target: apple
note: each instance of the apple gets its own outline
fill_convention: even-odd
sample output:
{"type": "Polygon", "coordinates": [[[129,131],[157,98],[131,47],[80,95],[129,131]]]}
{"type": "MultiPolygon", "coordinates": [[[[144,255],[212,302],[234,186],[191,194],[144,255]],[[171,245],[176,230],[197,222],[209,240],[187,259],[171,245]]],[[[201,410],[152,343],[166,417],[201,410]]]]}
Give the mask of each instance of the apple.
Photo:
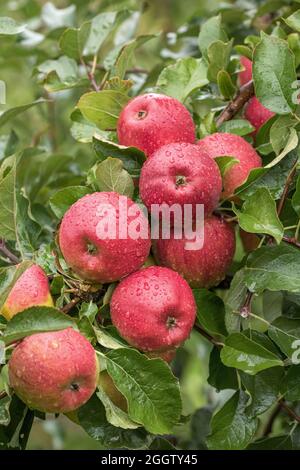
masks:
{"type": "Polygon", "coordinates": [[[172,349],[165,351],[161,352],[153,351],[147,353],[147,355],[150,359],[153,358],[159,358],[163,360],[168,363],[169,363],[175,358],[176,354],[176,349],[172,349]]]}
{"type": "MultiPolygon", "coordinates": [[[[275,115],[274,113],[262,105],[255,96],[249,100],[244,109],[244,114],[246,119],[255,127],[255,132],[253,133],[254,137],[262,125],[275,115]]],[[[241,86],[249,82],[252,78],[252,61],[247,58],[242,56],[240,60],[244,70],[239,73],[239,81],[241,86]]]]}
{"type": "Polygon", "coordinates": [[[34,264],[24,271],[15,283],[6,300],[1,310],[1,314],[8,320],[17,314],[30,307],[35,306],[53,306],[53,301],[49,289],[49,285],[47,275],[40,266],[34,264]]]}
{"type": "Polygon", "coordinates": [[[235,235],[231,226],[222,219],[216,216],[212,216],[205,219],[204,224],[204,234],[203,245],[201,248],[192,250],[187,248],[187,241],[193,241],[193,234],[189,233],[184,237],[180,239],[175,239],[173,232],[170,239],[161,239],[154,242],[154,250],[158,264],[172,268],[184,277],[193,288],[209,288],[218,285],[224,278],[232,262],[235,251],[235,235]]]}
{"type": "Polygon", "coordinates": [[[147,160],[143,166],[140,177],[140,196],[149,211],[152,205],[165,203],[171,206],[178,203],[182,208],[186,204],[190,204],[195,208],[196,204],[203,204],[204,208],[205,214],[210,214],[216,207],[220,198],[222,187],[222,178],[217,164],[198,145],[186,143],[172,143],[164,146],[159,149],[147,160]]]}
{"type": "Polygon", "coordinates": [[[103,390],[113,403],[116,406],[125,412],[129,411],[128,410],[128,406],[127,401],[124,395],[118,390],[113,381],[113,380],[107,372],[108,371],[103,371],[100,373],[98,385],[103,389],[103,390]]]}
{"type": "Polygon", "coordinates": [[[83,405],[92,395],[96,389],[99,373],[98,361],[94,349],[86,338],[72,328],[68,328],[64,330],[35,334],[27,337],[14,349],[9,362],[9,381],[17,396],[29,407],[43,412],[56,413],[70,412],[83,405]]]}
{"type": "Polygon", "coordinates": [[[260,243],[260,239],[256,234],[250,233],[245,231],[240,228],[239,233],[240,231],[240,236],[242,243],[244,249],[246,253],[249,253],[256,250],[258,247],[260,243]]]}
{"type": "Polygon", "coordinates": [[[239,163],[234,163],[225,173],[223,177],[223,188],[222,198],[228,198],[232,196],[236,188],[240,186],[247,178],[251,170],[262,166],[262,162],[260,157],[253,147],[244,139],[238,135],[227,133],[214,133],[198,141],[199,147],[212,158],[224,156],[229,156],[239,160],[239,163]]]}
{"type": "Polygon", "coordinates": [[[111,304],[111,318],[120,335],[131,345],[145,352],[153,351],[164,352],[177,347],[188,338],[194,323],[196,315],[196,306],[192,291],[185,280],[177,273],[167,268],[156,266],[151,266],[132,274],[120,282],[112,295],[111,304]]]}
{"type": "Polygon", "coordinates": [[[114,192],[97,192],[83,197],[71,206],[64,216],[59,231],[59,244],[67,265],[78,275],[86,281],[101,283],[107,283],[116,281],[138,269],[143,265],[149,254],[151,245],[148,220],[138,205],[128,198],[114,192]],[[137,227],[137,238],[131,235],[129,228],[130,224],[133,228],[137,227]],[[124,236],[119,232],[120,227],[125,232],[124,236]]]}
{"type": "Polygon", "coordinates": [[[119,143],[125,146],[133,146],[139,148],[149,157],[159,148],[167,143],[182,142],[196,143],[195,126],[189,112],[182,103],[171,97],[160,94],[150,93],[135,97],[127,104],[121,113],[118,122],[117,130],[119,143]]]}

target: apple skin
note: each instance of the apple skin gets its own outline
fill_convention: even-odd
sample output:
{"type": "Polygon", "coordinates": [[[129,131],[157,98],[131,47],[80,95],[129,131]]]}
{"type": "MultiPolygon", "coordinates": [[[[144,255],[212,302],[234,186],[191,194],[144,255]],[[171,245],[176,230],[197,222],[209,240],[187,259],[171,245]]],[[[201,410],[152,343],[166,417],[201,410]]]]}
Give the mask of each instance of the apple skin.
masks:
{"type": "Polygon", "coordinates": [[[240,136],[228,133],[214,133],[198,141],[198,145],[212,158],[223,156],[230,156],[239,160],[239,163],[236,163],[226,171],[223,180],[223,185],[224,189],[222,194],[222,198],[227,198],[233,195],[235,189],[241,185],[247,178],[251,170],[262,166],[262,162],[260,157],[252,146],[244,139],[240,136]]]}
{"type": "Polygon", "coordinates": [[[198,145],[186,143],[174,143],[163,146],[158,150],[147,160],[143,166],[140,177],[140,196],[149,211],[152,204],[160,204],[165,203],[169,205],[178,204],[182,207],[186,204],[192,204],[194,209],[197,204],[204,204],[204,210],[206,215],[211,213],[216,207],[220,198],[222,187],[222,178],[217,164],[198,145]]]}
{"type": "Polygon", "coordinates": [[[116,406],[125,412],[129,411],[128,410],[128,406],[127,401],[124,395],[118,390],[113,381],[113,380],[107,372],[108,371],[104,371],[100,373],[98,384],[103,390],[113,403],[116,406]]]}
{"type": "Polygon", "coordinates": [[[49,289],[49,285],[47,275],[40,266],[34,264],[24,271],[15,284],[9,294],[1,310],[1,314],[9,321],[12,317],[26,309],[35,306],[53,306],[53,301],[49,289]]]}
{"type": "Polygon", "coordinates": [[[196,315],[196,306],[192,291],[184,279],[177,273],[167,268],[152,266],[132,274],[120,282],[113,294],[111,302],[111,318],[120,335],[130,344],[139,349],[146,352],[152,351],[163,352],[177,347],[188,338],[194,323],[196,315]]]}
{"type": "Polygon", "coordinates": [[[232,262],[235,251],[235,233],[231,226],[220,218],[216,216],[212,216],[204,220],[204,243],[202,248],[195,250],[186,250],[185,245],[188,238],[175,239],[172,233],[170,239],[161,239],[154,242],[154,251],[158,263],[173,269],[183,276],[192,288],[209,288],[218,285],[225,277],[226,273],[232,262]]]}
{"type": "Polygon", "coordinates": [[[160,352],[155,352],[157,351],[152,352],[148,352],[147,355],[150,359],[157,358],[159,358],[163,360],[168,363],[169,363],[175,358],[176,354],[176,349],[171,349],[166,351],[160,352]]]}
{"type": "Polygon", "coordinates": [[[250,233],[245,231],[240,228],[239,233],[240,231],[240,236],[243,246],[244,249],[246,253],[249,253],[256,250],[257,249],[259,245],[261,240],[260,239],[256,234],[250,233]]]}
{"type": "Polygon", "coordinates": [[[138,206],[130,199],[113,192],[97,192],[83,197],[70,207],[64,216],[59,231],[59,244],[63,255],[68,266],[83,279],[92,282],[107,283],[116,281],[140,268],[146,260],[149,254],[151,245],[148,220],[138,206]],[[97,231],[97,224],[102,220],[102,216],[98,209],[102,206],[109,205],[109,212],[106,211],[105,216],[109,213],[120,215],[119,203],[121,196],[125,202],[125,208],[134,211],[135,215],[129,213],[127,217],[127,226],[135,219],[148,233],[148,237],[135,239],[129,237],[119,238],[119,218],[117,218],[116,238],[99,238],[97,231]],[[93,246],[94,253],[89,251],[89,246],[93,246]]]}
{"type": "Polygon", "coordinates": [[[21,400],[30,408],[49,413],[61,413],[73,411],[87,402],[96,389],[99,373],[99,366],[95,351],[86,338],[72,328],[68,328],[60,331],[35,334],[27,337],[15,348],[9,361],[9,379],[10,385],[21,400]]]}
{"type": "MultiPolygon", "coordinates": [[[[247,120],[256,128],[253,134],[255,136],[264,123],[271,119],[275,114],[260,103],[258,99],[255,96],[249,100],[244,109],[244,115],[247,120]]],[[[242,56],[240,60],[244,70],[239,73],[239,81],[241,86],[249,82],[252,78],[252,61],[247,58],[242,56]]]]}
{"type": "Polygon", "coordinates": [[[183,104],[171,97],[160,94],[150,93],[135,97],[128,103],[121,113],[118,122],[117,130],[119,143],[126,146],[133,146],[138,148],[144,152],[149,158],[157,149],[166,144],[176,142],[184,142],[195,143],[196,136],[194,123],[190,114],[183,104]]]}

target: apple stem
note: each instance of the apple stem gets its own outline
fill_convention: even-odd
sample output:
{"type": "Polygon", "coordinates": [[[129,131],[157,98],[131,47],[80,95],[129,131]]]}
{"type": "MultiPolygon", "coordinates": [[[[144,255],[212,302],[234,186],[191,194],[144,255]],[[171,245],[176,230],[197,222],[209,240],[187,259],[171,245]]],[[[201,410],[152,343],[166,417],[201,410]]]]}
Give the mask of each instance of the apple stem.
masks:
{"type": "Polygon", "coordinates": [[[196,324],[195,323],[194,328],[195,330],[208,340],[215,346],[219,347],[219,348],[224,346],[224,343],[218,341],[202,328],[200,325],[196,324]]]}
{"type": "Polygon", "coordinates": [[[67,304],[63,307],[62,306],[61,310],[63,313],[68,313],[73,307],[79,303],[81,299],[79,297],[75,297],[67,304]]]}
{"type": "Polygon", "coordinates": [[[253,79],[243,86],[240,89],[238,93],[234,99],[229,103],[219,116],[216,123],[218,127],[225,122],[231,120],[239,111],[249,100],[255,93],[253,79]]]}

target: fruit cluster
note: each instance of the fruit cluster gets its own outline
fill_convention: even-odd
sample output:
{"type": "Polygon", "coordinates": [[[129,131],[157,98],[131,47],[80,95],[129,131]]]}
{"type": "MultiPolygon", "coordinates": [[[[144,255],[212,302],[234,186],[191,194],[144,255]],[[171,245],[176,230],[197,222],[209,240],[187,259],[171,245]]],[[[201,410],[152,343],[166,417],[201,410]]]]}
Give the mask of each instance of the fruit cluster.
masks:
{"type": "MultiPolygon", "coordinates": [[[[182,207],[188,204],[192,208],[190,229],[180,238],[176,236],[176,220],[172,222],[169,238],[161,237],[152,243],[153,253],[157,264],[145,267],[151,248],[151,239],[148,219],[136,202],[114,192],[97,192],[84,196],[71,206],[64,216],[59,229],[58,239],[61,252],[68,266],[75,274],[88,283],[103,284],[120,281],[113,293],[110,306],[112,322],[121,337],[150,357],[160,357],[170,362],[177,348],[189,337],[196,315],[196,305],[191,287],[208,288],[218,285],[231,265],[235,250],[235,236],[233,228],[214,212],[220,200],[232,198],[235,190],[247,177],[251,169],[261,166],[261,159],[251,145],[240,136],[224,133],[216,133],[196,142],[195,126],[188,110],[177,99],[157,94],[146,94],[131,100],[121,113],[118,124],[119,144],[136,147],[144,152],[147,158],[141,172],[139,183],[140,197],[148,210],[155,204],[182,207]],[[186,248],[187,242],[196,239],[197,205],[204,206],[204,240],[202,246],[192,250],[186,248]],[[232,156],[237,160],[226,172],[223,181],[215,157],[232,156]],[[99,234],[99,223],[105,221],[109,228],[114,215],[116,226],[115,236],[99,234]],[[131,223],[146,237],[122,236],[122,224],[127,228],[131,223]]],[[[71,327],[61,331],[41,333],[27,337],[14,348],[9,364],[10,384],[17,394],[28,406],[46,412],[70,412],[85,403],[95,391],[99,378],[98,363],[94,349],[84,337],[71,327]]],[[[33,265],[22,274],[7,298],[2,314],[9,320],[16,314],[33,305],[53,305],[49,290],[47,276],[39,266],[33,265]]],[[[250,79],[248,63],[241,76],[241,82],[250,79]]],[[[104,386],[111,379],[101,374],[104,386]]]]}

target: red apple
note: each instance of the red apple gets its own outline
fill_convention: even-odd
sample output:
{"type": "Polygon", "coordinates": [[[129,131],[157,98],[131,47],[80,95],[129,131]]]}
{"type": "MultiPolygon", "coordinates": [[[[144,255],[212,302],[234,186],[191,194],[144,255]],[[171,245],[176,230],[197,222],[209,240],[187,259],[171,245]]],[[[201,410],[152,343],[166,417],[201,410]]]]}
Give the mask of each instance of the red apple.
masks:
{"type": "Polygon", "coordinates": [[[242,56],[240,60],[243,69],[240,73],[239,71],[239,78],[240,86],[242,86],[252,80],[252,61],[246,57],[244,56],[242,56]]]}
{"type": "Polygon", "coordinates": [[[98,363],[95,351],[86,338],[72,328],[68,328],[61,331],[41,333],[26,337],[14,350],[9,361],[9,377],[10,385],[18,396],[28,407],[44,412],[54,413],[69,412],[76,409],[85,403],[89,399],[96,389],[99,373],[98,363]]]}
{"type": "Polygon", "coordinates": [[[191,242],[196,239],[190,233],[185,237],[181,239],[175,239],[173,233],[170,239],[161,239],[154,242],[154,248],[156,257],[159,264],[173,269],[183,276],[192,287],[207,288],[218,285],[224,278],[232,262],[235,251],[235,235],[231,226],[220,218],[215,216],[212,216],[204,220],[204,232],[203,247],[193,250],[187,248],[187,241],[191,242]]]}
{"type": "Polygon", "coordinates": [[[20,312],[32,306],[53,306],[53,301],[49,289],[49,285],[47,275],[39,265],[32,265],[20,276],[10,292],[1,310],[1,314],[8,320],[20,312]]]}
{"type": "Polygon", "coordinates": [[[130,344],[143,351],[167,351],[178,346],[188,338],[194,323],[196,315],[196,306],[192,291],[184,279],[177,273],[169,269],[155,266],[139,270],[122,281],[114,291],[111,302],[111,318],[120,335],[130,344]]]}
{"type": "Polygon", "coordinates": [[[59,244],[63,255],[68,265],[82,278],[88,281],[103,283],[116,281],[138,269],[143,265],[149,254],[151,242],[150,243],[148,220],[138,205],[128,198],[113,192],[98,192],[84,196],[72,205],[63,217],[59,232],[59,244]],[[132,228],[134,232],[133,237],[130,232],[132,228]],[[120,229],[125,233],[121,234],[120,229]]]}
{"type": "Polygon", "coordinates": [[[254,168],[261,167],[262,165],[261,159],[253,147],[243,138],[237,135],[226,133],[215,133],[198,141],[198,146],[212,158],[223,156],[230,156],[240,161],[236,163],[227,170],[223,178],[223,184],[224,190],[222,195],[224,199],[233,195],[235,189],[241,185],[247,178],[250,172],[254,168]]]}
{"type": "Polygon", "coordinates": [[[194,143],[196,138],[195,133],[195,127],[191,115],[182,103],[171,97],[159,94],[150,93],[133,98],[126,106],[120,115],[117,128],[119,143],[126,146],[133,146],[142,150],[147,156],[151,156],[157,149],[166,144],[176,142],[185,142],[194,143]]]}
{"type": "Polygon", "coordinates": [[[146,207],[150,210],[152,205],[165,203],[169,205],[178,204],[182,207],[186,204],[190,204],[194,207],[198,204],[204,204],[205,215],[211,213],[216,207],[220,198],[222,187],[222,178],[217,164],[197,145],[185,143],[172,143],[162,147],[153,154],[151,158],[147,160],[142,169],[140,179],[140,195],[146,207]]]}

